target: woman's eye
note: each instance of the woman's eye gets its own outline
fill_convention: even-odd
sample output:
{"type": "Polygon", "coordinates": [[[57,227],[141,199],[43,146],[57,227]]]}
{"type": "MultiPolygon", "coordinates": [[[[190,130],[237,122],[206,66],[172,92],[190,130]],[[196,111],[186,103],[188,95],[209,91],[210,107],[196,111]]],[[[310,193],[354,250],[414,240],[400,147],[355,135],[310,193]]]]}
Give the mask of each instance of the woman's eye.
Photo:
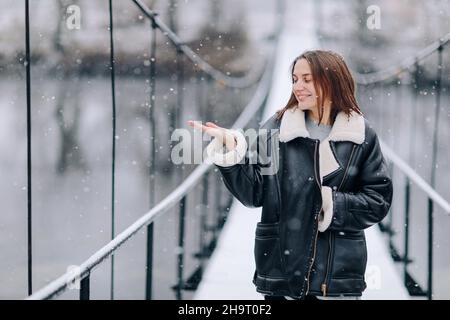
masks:
{"type": "MultiPolygon", "coordinates": [[[[311,81],[311,79],[304,79],[303,82],[306,83],[310,83],[311,81]]],[[[294,84],[299,80],[297,79],[293,79],[292,82],[294,84]]]]}

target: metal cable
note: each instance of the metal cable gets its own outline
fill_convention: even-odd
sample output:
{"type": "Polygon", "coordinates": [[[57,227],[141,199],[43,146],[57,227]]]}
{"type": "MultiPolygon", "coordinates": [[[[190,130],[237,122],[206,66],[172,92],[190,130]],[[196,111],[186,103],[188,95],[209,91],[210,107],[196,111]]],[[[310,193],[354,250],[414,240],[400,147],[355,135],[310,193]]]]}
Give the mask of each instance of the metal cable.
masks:
{"type": "Polygon", "coordinates": [[[29,10],[29,0],[25,0],[25,36],[26,56],[25,60],[26,72],[26,90],[27,112],[27,207],[28,211],[27,224],[27,230],[28,262],[28,295],[32,295],[32,191],[32,172],[31,159],[32,161],[31,152],[31,75],[30,40],[29,10]]]}
{"type": "MultiPolygon", "coordinates": [[[[242,77],[232,77],[213,67],[201,58],[174,33],[166,24],[159,19],[158,15],[139,0],[132,0],[145,15],[154,22],[154,23],[171,42],[175,47],[186,55],[194,64],[197,67],[225,86],[237,88],[245,88],[253,85],[261,78],[264,68],[257,72],[251,72],[242,77]]],[[[262,65],[266,65],[265,61],[262,65]]]]}
{"type": "MultiPolygon", "coordinates": [[[[113,15],[112,0],[109,0],[109,15],[110,23],[109,27],[110,35],[110,62],[111,82],[112,104],[112,172],[111,170],[112,177],[112,186],[111,193],[112,191],[111,202],[111,239],[114,239],[115,235],[115,169],[116,147],[116,115],[115,82],[115,67],[114,52],[113,29],[113,15]]],[[[111,278],[110,297],[112,301],[114,298],[114,254],[111,255],[111,278]]]]}

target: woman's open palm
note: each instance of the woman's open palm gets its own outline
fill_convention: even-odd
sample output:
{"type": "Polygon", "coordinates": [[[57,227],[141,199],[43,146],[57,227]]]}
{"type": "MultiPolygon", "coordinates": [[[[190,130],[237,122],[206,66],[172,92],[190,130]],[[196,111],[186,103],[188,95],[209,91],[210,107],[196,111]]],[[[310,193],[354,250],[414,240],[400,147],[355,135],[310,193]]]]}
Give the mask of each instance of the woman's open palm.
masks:
{"type": "Polygon", "coordinates": [[[211,136],[216,138],[225,145],[228,150],[232,150],[236,147],[235,137],[228,129],[220,127],[215,124],[211,122],[206,122],[204,126],[200,121],[188,121],[188,125],[189,125],[195,129],[198,129],[203,131],[211,136]]]}

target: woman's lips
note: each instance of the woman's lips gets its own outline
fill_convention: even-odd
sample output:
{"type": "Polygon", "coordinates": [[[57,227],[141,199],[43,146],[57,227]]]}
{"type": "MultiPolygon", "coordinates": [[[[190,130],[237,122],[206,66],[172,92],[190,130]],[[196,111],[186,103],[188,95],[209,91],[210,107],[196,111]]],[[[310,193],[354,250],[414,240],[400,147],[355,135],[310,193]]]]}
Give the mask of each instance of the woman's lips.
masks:
{"type": "Polygon", "coordinates": [[[307,98],[311,96],[310,94],[308,95],[301,95],[297,96],[299,101],[303,101],[307,98]]]}

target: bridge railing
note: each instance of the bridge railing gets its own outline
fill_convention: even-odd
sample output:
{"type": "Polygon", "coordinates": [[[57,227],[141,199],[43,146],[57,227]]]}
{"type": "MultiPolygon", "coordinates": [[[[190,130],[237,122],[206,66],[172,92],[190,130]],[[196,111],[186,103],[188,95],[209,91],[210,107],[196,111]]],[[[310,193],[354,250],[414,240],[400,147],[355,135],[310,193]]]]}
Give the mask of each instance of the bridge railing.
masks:
{"type": "Polygon", "coordinates": [[[211,66],[190,48],[160,20],[157,13],[151,10],[141,0],[131,0],[149,20],[151,25],[151,32],[149,93],[150,97],[148,120],[150,124],[150,141],[149,196],[150,210],[126,229],[117,235],[115,231],[115,150],[116,124],[114,31],[112,0],[109,0],[110,63],[113,116],[112,121],[112,197],[111,228],[111,241],[92,255],[75,269],[69,271],[39,290],[33,293],[32,286],[32,275],[31,172],[31,83],[30,79],[31,67],[30,53],[29,0],[25,0],[26,34],[27,107],[28,113],[27,121],[28,131],[28,244],[28,299],[50,299],[59,295],[76,283],[80,283],[80,299],[90,299],[90,278],[95,268],[105,262],[106,258],[111,258],[111,279],[110,298],[114,299],[114,253],[125,243],[132,238],[143,228],[147,227],[146,276],[145,284],[146,290],[146,299],[152,299],[153,281],[153,238],[155,221],[173,208],[178,208],[178,238],[176,276],[177,282],[172,287],[177,299],[182,299],[183,290],[195,290],[201,278],[205,261],[210,255],[215,246],[218,234],[224,223],[232,200],[231,194],[227,193],[227,200],[220,199],[224,186],[219,179],[213,188],[210,184],[210,173],[213,168],[211,164],[204,163],[196,167],[190,175],[178,183],[178,187],[162,200],[156,204],[155,195],[155,172],[156,126],[154,114],[155,104],[156,68],[156,39],[158,30],[169,40],[176,50],[177,64],[176,77],[178,92],[175,118],[178,125],[183,100],[184,60],[191,61],[198,70],[197,76],[219,83],[223,87],[234,89],[248,88],[256,85],[256,91],[234,124],[232,128],[244,128],[252,121],[259,118],[269,91],[278,38],[281,31],[283,15],[283,0],[275,0],[277,21],[268,51],[263,72],[252,72],[242,77],[232,77],[211,66]],[[202,187],[199,239],[199,251],[195,256],[200,261],[196,270],[186,280],[184,275],[185,255],[185,229],[188,198],[198,186],[202,187]],[[212,210],[216,215],[215,222],[210,226],[206,218],[212,214],[206,211],[212,210]],[[215,195],[215,203],[211,204],[210,198],[213,191],[215,195]],[[212,234],[208,243],[204,240],[207,233],[212,234]]]}

